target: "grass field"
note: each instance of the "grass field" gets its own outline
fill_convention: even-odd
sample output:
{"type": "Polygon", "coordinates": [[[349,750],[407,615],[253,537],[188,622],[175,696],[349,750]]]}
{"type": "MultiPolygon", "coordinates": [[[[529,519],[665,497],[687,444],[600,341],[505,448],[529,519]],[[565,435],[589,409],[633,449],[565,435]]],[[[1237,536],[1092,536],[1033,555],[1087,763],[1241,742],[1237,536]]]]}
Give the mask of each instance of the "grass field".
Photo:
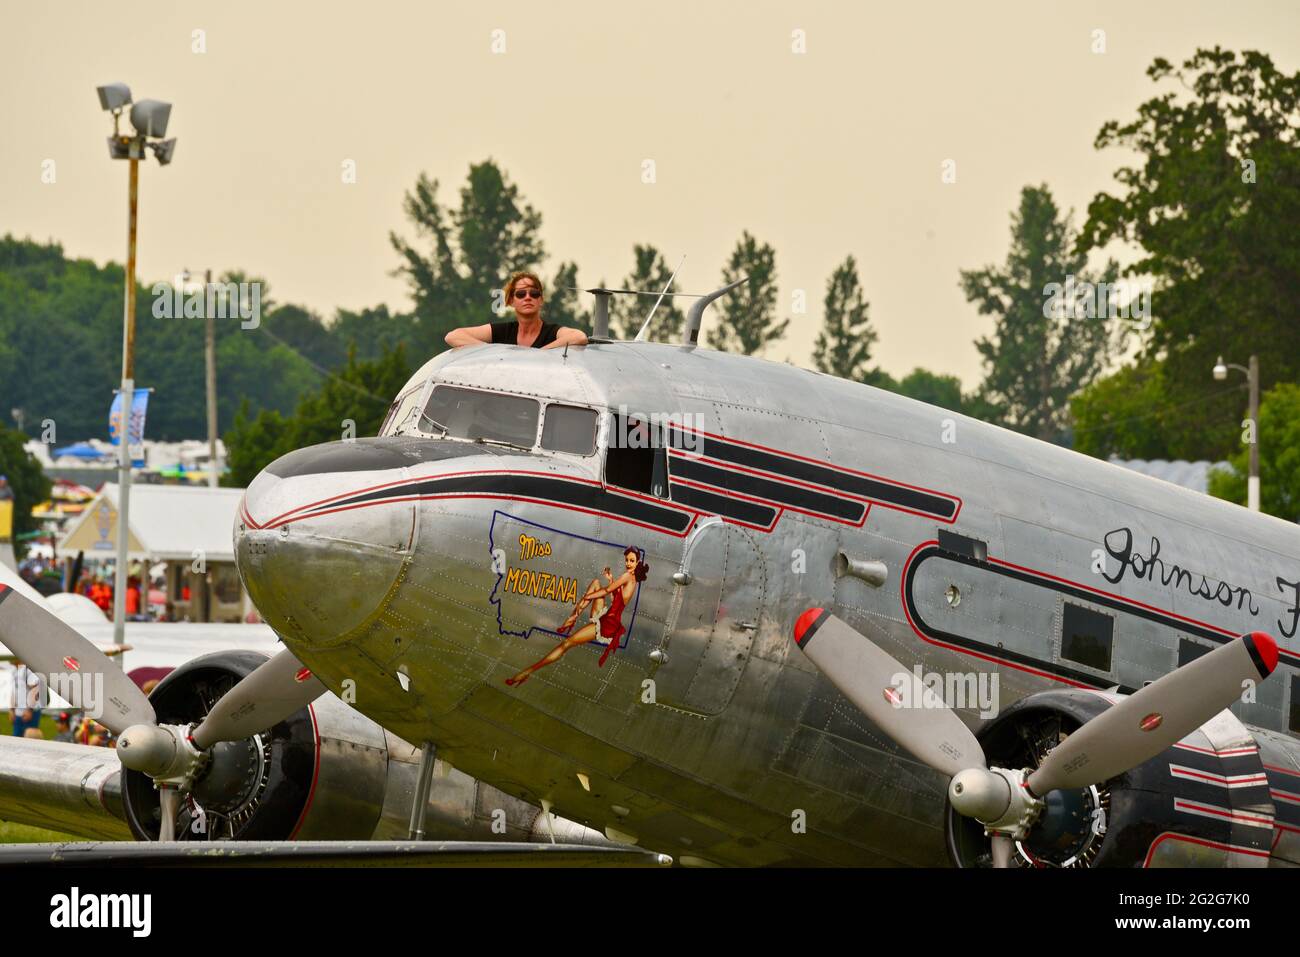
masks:
{"type": "Polygon", "coordinates": [[[80,842],[90,840],[86,838],[22,824],[0,821],[0,844],[13,844],[55,842],[80,842]]]}
{"type": "MultiPolygon", "coordinates": [[[[0,821],[0,843],[25,843],[79,841],[84,841],[89,839],[22,824],[0,821]]],[[[47,710],[42,713],[40,726],[46,738],[52,740],[57,732],[52,713],[47,710]]],[[[11,712],[5,709],[0,711],[0,735],[9,736],[12,732],[11,712]]]]}
{"type": "MultiPolygon", "coordinates": [[[[54,719],[54,714],[47,710],[43,710],[41,718],[40,727],[46,739],[53,740],[57,732],[54,719]]],[[[12,735],[12,712],[3,708],[0,712],[0,735],[7,736],[12,735]]]]}

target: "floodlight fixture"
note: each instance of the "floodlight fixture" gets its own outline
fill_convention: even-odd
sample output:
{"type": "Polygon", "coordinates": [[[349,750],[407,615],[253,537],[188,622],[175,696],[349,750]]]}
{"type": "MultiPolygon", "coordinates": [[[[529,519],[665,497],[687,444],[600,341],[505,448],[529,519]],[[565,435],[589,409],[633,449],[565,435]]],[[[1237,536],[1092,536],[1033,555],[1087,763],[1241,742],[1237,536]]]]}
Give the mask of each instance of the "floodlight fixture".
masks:
{"type": "Polygon", "coordinates": [[[142,100],[132,106],[130,112],[130,121],[138,134],[149,137],[164,137],[166,133],[171,104],[162,101],[152,100],[142,100]]]}
{"type": "Polygon", "coordinates": [[[132,97],[129,87],[123,83],[112,83],[97,87],[97,92],[102,110],[116,113],[132,102],[132,97]]]}

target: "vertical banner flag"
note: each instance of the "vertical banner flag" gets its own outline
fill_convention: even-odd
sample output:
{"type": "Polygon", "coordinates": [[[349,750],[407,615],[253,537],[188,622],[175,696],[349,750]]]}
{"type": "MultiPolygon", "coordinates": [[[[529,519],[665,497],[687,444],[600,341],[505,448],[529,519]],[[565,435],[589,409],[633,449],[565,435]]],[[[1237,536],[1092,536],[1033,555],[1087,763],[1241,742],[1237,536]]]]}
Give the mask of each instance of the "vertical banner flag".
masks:
{"type": "MultiPolygon", "coordinates": [[[[133,467],[141,467],[145,464],[143,442],[148,400],[150,388],[135,389],[131,404],[128,428],[128,447],[133,467]]],[[[122,396],[120,392],[115,396],[110,409],[109,426],[110,443],[114,446],[119,446],[121,439],[122,396]]]]}

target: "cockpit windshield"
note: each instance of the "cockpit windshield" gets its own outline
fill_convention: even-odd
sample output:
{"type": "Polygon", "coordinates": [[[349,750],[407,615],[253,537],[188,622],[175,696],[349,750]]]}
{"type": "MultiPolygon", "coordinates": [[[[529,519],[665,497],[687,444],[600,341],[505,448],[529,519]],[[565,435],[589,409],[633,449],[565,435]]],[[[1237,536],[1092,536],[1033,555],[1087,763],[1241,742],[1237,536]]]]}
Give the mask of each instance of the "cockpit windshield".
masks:
{"type": "Polygon", "coordinates": [[[443,432],[453,438],[502,442],[525,448],[533,448],[537,443],[539,403],[531,398],[441,385],[434,388],[417,427],[422,431],[443,432]]]}

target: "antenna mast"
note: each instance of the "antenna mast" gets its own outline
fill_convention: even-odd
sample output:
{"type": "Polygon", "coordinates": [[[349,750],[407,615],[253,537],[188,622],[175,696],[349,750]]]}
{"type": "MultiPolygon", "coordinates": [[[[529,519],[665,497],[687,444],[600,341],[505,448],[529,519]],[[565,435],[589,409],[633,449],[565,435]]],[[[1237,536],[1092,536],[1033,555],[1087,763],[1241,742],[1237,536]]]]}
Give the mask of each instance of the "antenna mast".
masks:
{"type": "Polygon", "coordinates": [[[649,326],[654,314],[662,300],[667,293],[675,277],[684,263],[686,257],[684,254],[678,265],[674,270],[651,310],[645,321],[635,337],[633,341],[645,341],[647,336],[649,326]]]}

